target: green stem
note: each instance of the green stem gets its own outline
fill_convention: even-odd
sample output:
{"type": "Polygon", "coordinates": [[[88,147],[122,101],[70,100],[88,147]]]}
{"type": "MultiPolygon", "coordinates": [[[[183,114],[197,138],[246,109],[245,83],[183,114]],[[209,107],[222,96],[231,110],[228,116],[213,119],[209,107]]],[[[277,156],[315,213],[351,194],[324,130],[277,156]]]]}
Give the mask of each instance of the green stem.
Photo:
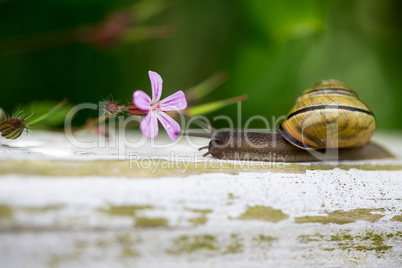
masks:
{"type": "Polygon", "coordinates": [[[35,117],[31,117],[26,119],[25,122],[26,125],[32,125],[39,122],[43,120],[56,111],[61,108],[66,104],[67,104],[67,100],[65,99],[59,103],[47,112],[44,113],[40,115],[35,117]]]}
{"type": "Polygon", "coordinates": [[[204,114],[220,109],[231,104],[244,101],[247,97],[247,95],[242,95],[237,97],[221,100],[209,103],[196,106],[193,106],[187,109],[187,113],[189,116],[193,116],[197,115],[204,114]]]}
{"type": "Polygon", "coordinates": [[[215,73],[204,81],[194,87],[193,87],[185,91],[187,101],[191,103],[191,102],[196,101],[203,98],[222,84],[227,80],[227,73],[223,70],[221,70],[215,73]]]}

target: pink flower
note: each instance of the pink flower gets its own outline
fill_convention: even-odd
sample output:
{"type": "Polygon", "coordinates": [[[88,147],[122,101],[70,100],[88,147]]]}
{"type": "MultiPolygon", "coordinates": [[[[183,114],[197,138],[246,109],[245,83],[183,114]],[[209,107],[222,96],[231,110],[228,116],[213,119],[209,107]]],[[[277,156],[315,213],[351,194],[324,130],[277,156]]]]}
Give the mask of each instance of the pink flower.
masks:
{"type": "Polygon", "coordinates": [[[179,91],[171,95],[160,101],[160,99],[162,92],[162,78],[155,72],[149,71],[149,76],[152,88],[152,99],[144,92],[140,90],[135,91],[133,95],[133,103],[139,110],[148,111],[148,113],[142,121],[141,120],[140,128],[143,134],[149,138],[155,138],[158,134],[158,119],[172,140],[176,140],[180,132],[180,125],[168,115],[164,111],[171,111],[182,110],[187,107],[187,102],[183,92],[179,91]]]}

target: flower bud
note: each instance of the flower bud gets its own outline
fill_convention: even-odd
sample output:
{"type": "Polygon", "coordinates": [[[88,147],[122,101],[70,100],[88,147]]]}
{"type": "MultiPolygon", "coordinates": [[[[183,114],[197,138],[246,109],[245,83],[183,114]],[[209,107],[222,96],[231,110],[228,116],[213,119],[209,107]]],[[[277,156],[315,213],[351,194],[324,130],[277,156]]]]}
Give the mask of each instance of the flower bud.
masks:
{"type": "Polygon", "coordinates": [[[7,139],[15,139],[19,138],[24,130],[25,129],[27,129],[27,127],[24,122],[24,121],[26,117],[21,119],[17,118],[12,118],[1,123],[0,126],[0,130],[1,136],[2,136],[7,139]]]}
{"type": "Polygon", "coordinates": [[[116,102],[106,102],[105,105],[105,113],[106,113],[112,116],[112,115],[116,115],[121,112],[122,112],[121,107],[118,106],[116,102]]]}

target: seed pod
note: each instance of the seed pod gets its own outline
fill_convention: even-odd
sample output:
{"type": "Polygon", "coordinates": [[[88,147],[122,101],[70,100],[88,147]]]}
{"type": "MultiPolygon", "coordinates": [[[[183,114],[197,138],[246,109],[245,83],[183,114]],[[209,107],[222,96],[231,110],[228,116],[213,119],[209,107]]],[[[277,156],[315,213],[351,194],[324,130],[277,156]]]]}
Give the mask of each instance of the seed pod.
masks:
{"type": "Polygon", "coordinates": [[[22,119],[16,118],[12,118],[3,122],[0,124],[0,128],[1,136],[2,136],[7,139],[15,139],[19,138],[24,130],[25,129],[27,129],[27,127],[24,122],[24,121],[26,117],[22,119]]]}

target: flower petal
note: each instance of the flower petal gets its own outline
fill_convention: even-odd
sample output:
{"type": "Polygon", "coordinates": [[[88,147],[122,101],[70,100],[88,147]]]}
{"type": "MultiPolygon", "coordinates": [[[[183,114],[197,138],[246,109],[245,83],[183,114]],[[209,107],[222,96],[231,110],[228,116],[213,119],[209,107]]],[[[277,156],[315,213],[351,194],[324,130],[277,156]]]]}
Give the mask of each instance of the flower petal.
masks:
{"type": "Polygon", "coordinates": [[[159,112],[155,115],[159,118],[158,119],[167,132],[167,133],[172,140],[176,140],[179,135],[181,129],[179,124],[173,119],[165,113],[163,112],[159,112]]]}
{"type": "Polygon", "coordinates": [[[161,77],[158,73],[151,71],[149,71],[149,77],[151,82],[152,92],[152,102],[153,104],[157,103],[160,99],[162,92],[162,85],[163,81],[161,77]]]}
{"type": "Polygon", "coordinates": [[[147,137],[150,138],[155,138],[158,134],[158,123],[156,115],[156,113],[152,111],[150,112],[149,112],[141,122],[140,125],[141,132],[147,137]]]}
{"type": "Polygon", "coordinates": [[[186,108],[187,107],[187,103],[184,92],[183,91],[179,91],[167,97],[161,101],[160,102],[161,110],[164,111],[182,110],[186,108]]]}
{"type": "Polygon", "coordinates": [[[136,107],[141,110],[146,110],[146,111],[150,110],[151,99],[150,98],[146,93],[140,90],[138,90],[134,92],[133,97],[133,102],[136,107]]]}

